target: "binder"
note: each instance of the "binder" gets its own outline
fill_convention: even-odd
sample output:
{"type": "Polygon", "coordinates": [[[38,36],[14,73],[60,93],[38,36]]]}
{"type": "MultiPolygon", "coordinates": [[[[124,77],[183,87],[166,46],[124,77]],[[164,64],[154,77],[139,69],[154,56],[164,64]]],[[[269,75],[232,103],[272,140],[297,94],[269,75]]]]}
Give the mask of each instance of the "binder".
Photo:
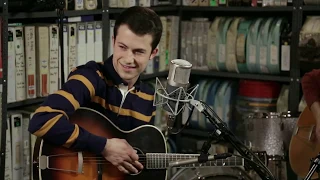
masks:
{"type": "Polygon", "coordinates": [[[16,26],[17,27],[14,27],[15,31],[14,38],[15,50],[15,54],[16,74],[16,101],[21,101],[26,99],[26,83],[25,63],[24,44],[24,35],[23,26],[16,26]]]}
{"type": "Polygon", "coordinates": [[[111,20],[109,21],[110,23],[110,28],[109,26],[110,31],[108,32],[110,32],[109,37],[109,43],[108,56],[111,56],[113,53],[113,39],[112,39],[114,32],[115,20],[111,20]]]}
{"type": "Polygon", "coordinates": [[[77,58],[77,66],[86,64],[87,60],[86,39],[86,23],[84,22],[78,22],[77,25],[77,58]]]}
{"type": "Polygon", "coordinates": [[[15,46],[14,41],[15,31],[14,27],[8,27],[8,70],[9,68],[8,75],[8,80],[7,85],[8,95],[7,99],[8,103],[15,102],[16,100],[16,74],[15,55],[15,46]]]}
{"type": "Polygon", "coordinates": [[[102,22],[100,21],[96,21],[95,24],[95,33],[94,37],[95,35],[94,49],[95,53],[94,54],[94,60],[97,62],[102,62],[103,60],[103,50],[102,33],[102,22]]]}
{"type": "Polygon", "coordinates": [[[94,56],[95,50],[95,23],[93,22],[87,22],[86,25],[86,39],[87,37],[86,44],[86,62],[93,61],[95,60],[95,54],[94,56]]]}
{"type": "Polygon", "coordinates": [[[25,35],[25,50],[26,70],[26,91],[27,99],[29,99],[36,98],[37,92],[37,87],[36,89],[37,84],[36,82],[37,78],[36,73],[36,40],[35,35],[36,31],[35,26],[26,26],[24,27],[25,35]]]}
{"type": "MultiPolygon", "coordinates": [[[[64,58],[63,62],[64,66],[64,82],[66,82],[69,74],[69,37],[68,39],[69,35],[69,30],[68,32],[69,27],[68,24],[64,24],[63,27],[63,45],[64,51],[64,55],[63,59],[64,58]]],[[[61,65],[59,65],[59,69],[61,69],[61,65]]],[[[62,62],[60,61],[59,61],[60,63],[62,62]]]]}
{"type": "Polygon", "coordinates": [[[69,42],[68,46],[69,50],[68,53],[69,57],[68,66],[68,75],[72,69],[77,66],[77,24],[75,23],[70,23],[68,28],[68,42],[69,42]]]}
{"type": "Polygon", "coordinates": [[[49,27],[45,25],[41,25],[36,27],[36,49],[37,55],[36,53],[37,61],[37,77],[38,75],[37,84],[38,84],[37,88],[37,96],[42,97],[46,97],[49,93],[49,82],[50,78],[49,77],[49,46],[49,27]]]}
{"type": "Polygon", "coordinates": [[[59,30],[57,25],[50,25],[49,28],[49,44],[50,42],[49,49],[49,93],[52,94],[58,90],[59,86],[59,30]]]}

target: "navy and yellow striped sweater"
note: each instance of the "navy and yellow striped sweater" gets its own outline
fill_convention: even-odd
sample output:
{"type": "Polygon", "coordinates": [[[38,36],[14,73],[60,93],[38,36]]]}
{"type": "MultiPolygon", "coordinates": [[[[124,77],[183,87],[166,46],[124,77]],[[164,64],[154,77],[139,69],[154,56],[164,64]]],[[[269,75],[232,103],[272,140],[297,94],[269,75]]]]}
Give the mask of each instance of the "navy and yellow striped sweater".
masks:
{"type": "Polygon", "coordinates": [[[82,151],[89,151],[97,154],[101,153],[107,141],[104,137],[100,137],[92,134],[79,126],[73,124],[68,121],[68,117],[79,107],[90,107],[106,115],[116,125],[121,129],[125,130],[129,130],[144,124],[153,124],[156,109],[153,105],[153,95],[154,91],[147,85],[138,80],[133,89],[126,93],[120,90],[126,87],[126,84],[116,72],[113,66],[112,56],[103,63],[98,63],[91,61],[84,65],[78,67],[69,74],[67,82],[63,85],[61,89],[47,97],[46,99],[36,111],[33,117],[30,121],[29,128],[29,132],[54,144],[82,151]]]}

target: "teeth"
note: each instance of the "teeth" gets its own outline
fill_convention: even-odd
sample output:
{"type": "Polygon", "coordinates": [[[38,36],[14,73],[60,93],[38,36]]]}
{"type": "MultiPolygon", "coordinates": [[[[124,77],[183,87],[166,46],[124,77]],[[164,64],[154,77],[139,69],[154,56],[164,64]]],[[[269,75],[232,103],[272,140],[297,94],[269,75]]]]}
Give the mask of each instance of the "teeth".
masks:
{"type": "Polygon", "coordinates": [[[123,65],[124,67],[129,68],[133,68],[135,67],[131,67],[129,66],[123,65]]]}

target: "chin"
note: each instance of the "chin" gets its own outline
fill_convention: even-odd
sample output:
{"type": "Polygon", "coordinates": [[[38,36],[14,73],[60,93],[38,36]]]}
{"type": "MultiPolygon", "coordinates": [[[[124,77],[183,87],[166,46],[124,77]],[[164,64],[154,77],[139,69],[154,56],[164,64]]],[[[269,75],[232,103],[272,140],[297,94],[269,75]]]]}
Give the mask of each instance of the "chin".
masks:
{"type": "Polygon", "coordinates": [[[135,78],[136,77],[138,76],[135,74],[133,74],[121,73],[120,76],[123,80],[129,81],[135,78]]]}

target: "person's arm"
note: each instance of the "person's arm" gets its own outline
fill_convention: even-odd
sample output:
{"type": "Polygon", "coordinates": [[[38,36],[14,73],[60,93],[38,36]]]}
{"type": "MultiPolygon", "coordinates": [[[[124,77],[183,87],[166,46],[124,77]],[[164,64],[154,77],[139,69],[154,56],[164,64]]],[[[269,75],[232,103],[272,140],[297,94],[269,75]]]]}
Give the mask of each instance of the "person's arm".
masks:
{"type": "Polygon", "coordinates": [[[316,69],[318,70],[313,70],[310,72],[306,73],[303,77],[301,82],[302,86],[302,90],[304,95],[305,100],[313,115],[317,121],[317,125],[318,123],[320,126],[320,69],[316,69]]]}
{"type": "Polygon", "coordinates": [[[77,69],[70,73],[68,80],[62,87],[61,89],[54,93],[49,95],[46,99],[36,111],[29,124],[29,132],[43,139],[56,145],[83,151],[86,150],[100,155],[106,144],[106,138],[97,136],[89,132],[77,125],[69,122],[68,119],[79,107],[90,101],[103,81],[94,68],[91,68],[87,63],[84,67],[77,69]]]}

